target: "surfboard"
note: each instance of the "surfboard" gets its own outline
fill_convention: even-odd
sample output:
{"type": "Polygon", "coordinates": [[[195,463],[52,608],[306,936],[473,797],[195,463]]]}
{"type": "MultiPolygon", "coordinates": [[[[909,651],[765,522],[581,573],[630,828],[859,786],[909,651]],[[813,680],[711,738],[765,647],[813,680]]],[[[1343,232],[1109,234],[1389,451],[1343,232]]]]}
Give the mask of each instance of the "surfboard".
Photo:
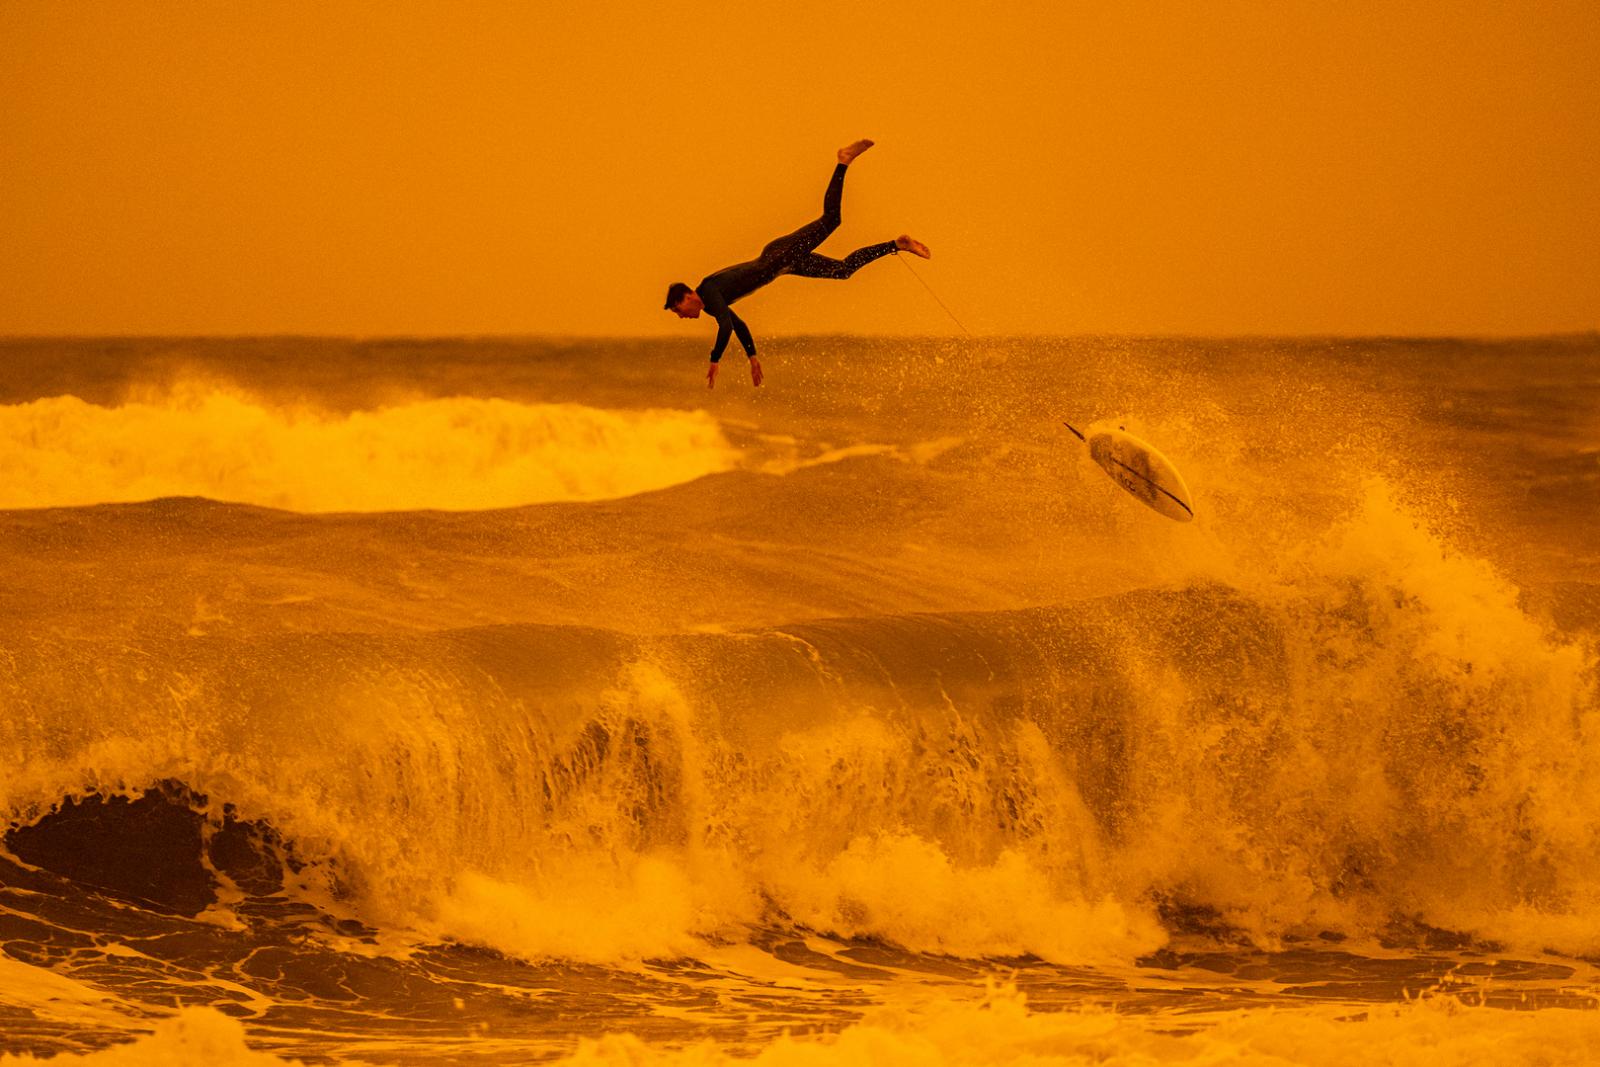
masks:
{"type": "Polygon", "coordinates": [[[1091,458],[1123,489],[1160,514],[1180,522],[1192,521],[1194,513],[1187,485],[1175,466],[1153,446],[1120,428],[1093,432],[1087,437],[1067,423],[1069,429],[1087,444],[1091,458]]]}

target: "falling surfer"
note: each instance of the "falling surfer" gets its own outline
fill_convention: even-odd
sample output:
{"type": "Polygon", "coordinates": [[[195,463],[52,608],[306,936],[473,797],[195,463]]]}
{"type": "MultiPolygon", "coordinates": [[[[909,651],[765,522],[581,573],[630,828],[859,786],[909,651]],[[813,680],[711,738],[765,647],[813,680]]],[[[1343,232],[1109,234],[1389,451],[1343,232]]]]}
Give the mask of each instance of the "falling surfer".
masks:
{"type": "Polygon", "coordinates": [[[731,310],[731,304],[785,274],[811,278],[845,279],[866,264],[888,254],[906,251],[923,258],[931,258],[926,245],[906,235],[855,250],[842,260],[822,256],[813,250],[840,225],[844,175],[850,163],[875,142],[863,138],[837,151],[838,162],[824,196],[822,216],[790,234],[768,243],[757,259],[728,267],[703,279],[695,289],[680,281],[669,286],[665,308],[686,319],[698,318],[703,309],[718,322],[718,331],[706,377],[709,387],[714,387],[719,361],[731,335],[736,333],[749,359],[753,384],[760,387],[764,377],[749,327],[731,310]]]}

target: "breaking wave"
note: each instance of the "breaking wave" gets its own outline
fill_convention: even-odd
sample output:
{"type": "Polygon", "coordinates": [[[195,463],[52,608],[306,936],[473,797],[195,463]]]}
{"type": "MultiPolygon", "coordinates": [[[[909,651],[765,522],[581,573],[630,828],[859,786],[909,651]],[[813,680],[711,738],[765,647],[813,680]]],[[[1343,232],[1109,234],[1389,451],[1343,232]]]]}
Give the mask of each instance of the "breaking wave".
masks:
{"type": "Polygon", "coordinates": [[[0,508],[61,507],[186,495],[309,512],[495,508],[554,501],[585,501],[621,497],[677,484],[734,467],[736,455],[715,419],[703,412],[667,410],[617,411],[569,403],[532,403],[465,397],[421,400],[370,411],[339,413],[273,403],[229,387],[191,384],[113,406],[102,406],[64,395],[0,407],[0,508]]]}
{"type": "MultiPolygon", "coordinates": [[[[1105,597],[1052,608],[831,620],[735,633],[633,636],[584,627],[512,625],[415,635],[359,634],[96,643],[38,637],[17,640],[0,660],[0,692],[19,713],[0,718],[0,743],[15,756],[0,801],[14,827],[10,848],[31,863],[19,829],[64,818],[63,797],[137,795],[168,782],[204,795],[200,840],[242,820],[290,850],[326,891],[382,926],[407,926],[525,956],[607,961],[681,954],[776,923],[967,957],[1033,954],[1057,962],[1129,960],[1162,944],[1177,914],[1204,913],[1263,943],[1290,933],[1372,934],[1395,922],[1418,922],[1533,950],[1600,954],[1600,726],[1593,649],[1525,613],[1516,589],[1481,562],[1451,551],[1374,487],[1360,514],[1273,574],[1105,597]]],[[[208,906],[216,863],[195,861],[187,908],[208,906]]]]}

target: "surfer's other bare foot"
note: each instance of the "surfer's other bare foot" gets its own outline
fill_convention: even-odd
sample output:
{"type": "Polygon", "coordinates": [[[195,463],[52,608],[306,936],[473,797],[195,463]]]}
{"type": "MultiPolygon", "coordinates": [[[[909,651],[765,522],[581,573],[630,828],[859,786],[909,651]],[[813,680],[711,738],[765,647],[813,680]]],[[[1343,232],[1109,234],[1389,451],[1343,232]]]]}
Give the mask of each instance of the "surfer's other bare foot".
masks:
{"type": "Polygon", "coordinates": [[[931,258],[931,252],[925,244],[907,235],[900,235],[894,242],[897,248],[903,251],[907,251],[922,258],[927,259],[931,258]]]}
{"type": "Polygon", "coordinates": [[[858,156],[869,148],[875,143],[869,139],[860,139],[838,150],[837,157],[839,163],[848,165],[858,156]]]}

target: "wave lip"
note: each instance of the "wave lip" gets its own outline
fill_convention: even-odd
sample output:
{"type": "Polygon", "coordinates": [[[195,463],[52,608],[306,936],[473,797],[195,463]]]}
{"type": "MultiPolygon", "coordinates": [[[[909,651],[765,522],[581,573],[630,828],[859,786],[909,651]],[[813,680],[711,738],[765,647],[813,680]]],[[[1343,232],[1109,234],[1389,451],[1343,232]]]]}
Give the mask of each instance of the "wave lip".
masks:
{"type": "Polygon", "coordinates": [[[60,507],[190,496],[309,512],[361,512],[422,509],[474,510],[559,501],[594,501],[650,491],[731,469],[737,455],[714,418],[705,412],[668,410],[618,411],[567,403],[531,403],[464,397],[423,400],[376,410],[339,414],[275,404],[229,388],[187,384],[161,396],[105,407],[65,395],[0,407],[0,508],[60,507]]]}

